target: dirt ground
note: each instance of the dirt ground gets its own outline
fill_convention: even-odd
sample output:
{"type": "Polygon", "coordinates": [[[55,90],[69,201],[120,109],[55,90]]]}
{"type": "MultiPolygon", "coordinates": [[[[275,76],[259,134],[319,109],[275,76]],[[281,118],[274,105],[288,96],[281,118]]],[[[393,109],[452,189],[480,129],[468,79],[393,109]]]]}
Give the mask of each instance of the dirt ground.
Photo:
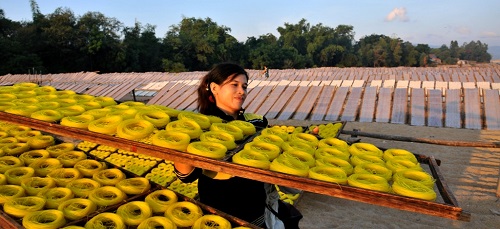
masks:
{"type": "MultiPolygon", "coordinates": [[[[299,226],[306,229],[335,228],[500,228],[500,202],[497,193],[500,165],[500,148],[492,148],[458,147],[370,138],[359,136],[362,142],[368,142],[382,148],[402,148],[418,154],[433,156],[441,161],[440,169],[445,181],[463,210],[471,214],[471,222],[466,222],[395,209],[312,193],[305,192],[296,206],[303,213],[304,217],[299,226]]],[[[444,140],[494,142],[500,142],[500,131],[476,130],[413,126],[400,124],[348,122],[343,130],[358,129],[362,132],[444,140]]],[[[314,123],[306,121],[296,121],[290,120],[284,121],[270,120],[271,125],[281,125],[306,126],[314,123]]],[[[339,135],[340,139],[350,137],[349,135],[339,135]]]]}

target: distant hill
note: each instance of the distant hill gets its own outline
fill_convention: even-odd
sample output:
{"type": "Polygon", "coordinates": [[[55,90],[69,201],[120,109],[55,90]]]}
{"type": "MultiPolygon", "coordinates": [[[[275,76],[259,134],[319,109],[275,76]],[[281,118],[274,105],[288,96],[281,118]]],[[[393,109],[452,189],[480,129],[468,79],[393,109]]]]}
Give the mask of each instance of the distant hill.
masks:
{"type": "Polygon", "coordinates": [[[492,56],[492,60],[496,60],[500,59],[500,46],[489,46],[488,49],[488,54],[489,52],[492,56]]]}

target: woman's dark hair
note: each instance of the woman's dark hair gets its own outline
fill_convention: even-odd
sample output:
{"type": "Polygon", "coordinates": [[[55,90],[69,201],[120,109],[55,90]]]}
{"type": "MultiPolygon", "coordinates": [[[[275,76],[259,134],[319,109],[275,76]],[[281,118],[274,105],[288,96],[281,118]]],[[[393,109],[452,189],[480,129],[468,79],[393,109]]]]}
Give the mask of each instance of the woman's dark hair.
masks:
{"type": "Polygon", "coordinates": [[[198,103],[197,108],[200,113],[205,114],[211,113],[212,110],[216,108],[215,100],[214,99],[213,94],[210,88],[210,83],[215,83],[220,85],[227,80],[231,80],[237,76],[241,74],[245,75],[248,82],[248,73],[240,65],[232,63],[220,63],[210,70],[202,79],[200,84],[198,88],[198,97],[197,101],[198,103]]]}

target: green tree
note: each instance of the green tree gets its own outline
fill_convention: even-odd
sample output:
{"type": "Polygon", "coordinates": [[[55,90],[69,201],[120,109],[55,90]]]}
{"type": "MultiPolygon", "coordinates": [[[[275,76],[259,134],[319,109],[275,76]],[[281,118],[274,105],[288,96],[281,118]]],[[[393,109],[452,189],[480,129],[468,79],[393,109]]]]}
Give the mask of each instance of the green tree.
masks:
{"type": "Polygon", "coordinates": [[[160,71],[164,70],[162,69],[161,50],[162,46],[159,39],[155,35],[155,26],[150,25],[148,24],[144,27],[137,21],[133,27],[125,27],[123,30],[124,38],[122,44],[125,51],[125,58],[126,66],[124,71],[131,72],[160,71]]]}
{"type": "Polygon", "coordinates": [[[57,8],[53,13],[46,16],[44,25],[41,28],[41,33],[40,37],[43,41],[43,45],[39,49],[38,53],[43,60],[45,68],[50,72],[56,73],[65,72],[74,72],[80,70],[79,62],[74,60],[81,59],[81,54],[77,45],[78,36],[76,28],[76,18],[70,9],[57,8]]]}
{"type": "Polygon", "coordinates": [[[480,41],[476,41],[478,42],[471,41],[470,43],[465,43],[462,47],[463,50],[461,54],[461,59],[466,60],[481,62],[488,62],[491,60],[492,56],[487,52],[488,48],[488,44],[484,44],[480,41]]]}
{"type": "Polygon", "coordinates": [[[78,36],[78,44],[82,53],[85,57],[82,61],[84,69],[88,71],[114,72],[123,71],[125,55],[122,48],[119,34],[123,24],[114,18],[109,18],[98,12],[88,12],[81,16],[76,25],[78,36]]]}
{"type": "Polygon", "coordinates": [[[187,18],[183,18],[180,24],[171,27],[163,41],[163,44],[170,55],[166,58],[173,63],[182,63],[189,71],[208,70],[214,63],[229,61],[237,61],[238,55],[236,55],[240,47],[237,40],[229,34],[230,30],[228,27],[218,25],[209,18],[204,19],[187,18]]]}

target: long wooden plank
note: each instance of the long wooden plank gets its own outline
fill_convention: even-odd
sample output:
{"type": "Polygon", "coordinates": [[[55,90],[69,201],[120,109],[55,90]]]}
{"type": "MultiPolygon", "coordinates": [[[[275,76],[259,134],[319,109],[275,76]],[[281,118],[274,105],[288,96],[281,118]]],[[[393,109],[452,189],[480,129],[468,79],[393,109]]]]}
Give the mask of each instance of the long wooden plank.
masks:
{"type": "MultiPolygon", "coordinates": [[[[195,84],[194,80],[188,80],[184,81],[184,83],[176,85],[177,87],[171,88],[173,89],[168,92],[169,96],[165,96],[159,101],[161,105],[167,106],[173,108],[175,108],[169,104],[171,104],[177,101],[181,102],[187,97],[186,95],[186,91],[190,90],[192,87],[196,87],[195,84]],[[174,88],[176,89],[174,92],[174,88]]],[[[176,102],[176,106],[179,104],[176,102]]]]}
{"type": "Polygon", "coordinates": [[[298,82],[296,81],[292,81],[287,87],[283,93],[271,108],[270,108],[268,113],[266,113],[266,117],[272,119],[276,118],[278,115],[288,102],[291,96],[294,94],[298,87],[298,82]]]}
{"type": "Polygon", "coordinates": [[[405,124],[406,123],[406,119],[408,112],[408,89],[406,88],[397,88],[394,90],[393,103],[391,117],[391,123],[401,124],[405,124]]]}
{"type": "Polygon", "coordinates": [[[173,108],[182,110],[183,109],[190,104],[191,104],[192,100],[197,98],[197,90],[199,85],[195,84],[190,84],[192,85],[186,85],[186,86],[182,88],[185,90],[180,90],[175,94],[171,97],[173,98],[170,103],[167,104],[166,102],[163,104],[170,107],[173,108]],[[186,101],[187,105],[185,103],[182,107],[181,105],[186,101]]]}
{"type": "MultiPolygon", "coordinates": [[[[406,197],[359,188],[316,180],[305,177],[301,177],[237,164],[221,160],[213,159],[193,154],[190,154],[153,145],[146,144],[136,141],[113,137],[109,135],[96,133],[85,130],[58,125],[11,114],[7,113],[0,115],[0,119],[9,122],[19,124],[50,133],[62,136],[89,141],[125,150],[180,163],[188,163],[194,166],[217,172],[222,172],[245,178],[294,188],[310,192],[372,204],[442,217],[459,220],[470,221],[470,213],[463,211],[455,202],[453,196],[447,196],[443,199],[448,202],[442,203],[421,200],[416,198],[406,197]]],[[[431,167],[432,172],[440,174],[439,169],[434,163],[428,163],[431,167]]],[[[446,187],[441,185],[437,188],[447,191],[446,187]]]]}
{"type": "Polygon", "coordinates": [[[255,113],[265,115],[282,95],[287,86],[290,82],[285,80],[282,80],[277,84],[269,95],[265,102],[259,107],[255,113]]]}
{"type": "Polygon", "coordinates": [[[307,93],[305,97],[303,97],[301,104],[300,104],[292,118],[292,119],[297,120],[304,120],[309,116],[310,116],[315,103],[318,99],[318,97],[321,91],[319,87],[318,88],[319,82],[320,81],[313,81],[312,80],[311,85],[307,86],[310,88],[307,93]]]}
{"type": "Polygon", "coordinates": [[[94,95],[95,96],[99,96],[100,92],[105,89],[109,87],[109,85],[98,85],[94,87],[93,87],[86,91],[86,94],[94,95]]]}
{"type": "Polygon", "coordinates": [[[130,93],[142,84],[141,82],[132,82],[127,85],[127,86],[122,88],[118,91],[114,93],[111,97],[115,98],[116,100],[120,100],[126,95],[130,93]]]}
{"type": "Polygon", "coordinates": [[[338,120],[343,109],[344,102],[347,96],[347,94],[349,90],[349,88],[345,87],[339,87],[341,88],[337,88],[337,89],[327,111],[326,115],[324,119],[324,120],[329,121],[336,121],[338,120]]]}
{"type": "Polygon", "coordinates": [[[302,99],[304,98],[311,87],[307,85],[309,83],[305,81],[304,81],[299,84],[297,91],[293,94],[289,100],[288,104],[284,107],[281,113],[278,117],[277,119],[280,120],[287,120],[291,118],[298,108],[301,103],[302,99]]]}
{"type": "Polygon", "coordinates": [[[446,90],[446,101],[445,122],[445,127],[461,128],[462,124],[461,117],[461,106],[462,102],[461,95],[461,89],[450,89],[446,90]]]}
{"type": "Polygon", "coordinates": [[[366,87],[365,90],[360,110],[359,121],[360,122],[372,122],[374,118],[376,104],[377,92],[378,88],[376,87],[366,87]]]}
{"type": "Polygon", "coordinates": [[[246,107],[246,111],[250,113],[256,113],[256,111],[262,104],[267,102],[267,99],[269,95],[272,91],[273,89],[278,83],[277,81],[269,81],[267,85],[263,87],[256,97],[254,97],[249,106],[246,107]]]}
{"type": "Polygon", "coordinates": [[[465,124],[465,128],[470,129],[481,129],[482,127],[481,116],[481,104],[479,92],[479,89],[475,88],[467,88],[465,89],[464,90],[464,110],[465,118],[464,122],[465,124]]]}
{"type": "Polygon", "coordinates": [[[321,93],[318,99],[316,106],[314,106],[310,119],[313,121],[318,121],[323,120],[326,114],[329,105],[331,101],[336,88],[335,86],[327,85],[322,85],[324,86],[320,86],[321,93]]]}
{"type": "Polygon", "coordinates": [[[154,97],[149,100],[147,104],[156,104],[165,94],[166,93],[175,85],[176,85],[177,82],[174,81],[170,81],[161,88],[154,97]]]}
{"type": "Polygon", "coordinates": [[[182,80],[184,81],[179,81],[165,93],[161,96],[162,97],[153,104],[156,104],[163,105],[170,102],[170,100],[175,93],[180,90],[185,86],[187,81],[182,80]]]}
{"type": "Polygon", "coordinates": [[[352,87],[350,91],[349,95],[345,103],[344,109],[341,115],[340,121],[355,121],[357,117],[360,105],[361,97],[363,90],[363,88],[359,87],[352,87]]]}
{"type": "Polygon", "coordinates": [[[442,91],[438,89],[434,89],[432,90],[428,90],[428,109],[427,124],[428,126],[441,127],[443,126],[443,102],[442,91]]]}
{"type": "Polygon", "coordinates": [[[500,130],[500,102],[499,95],[500,91],[497,89],[495,90],[489,89],[485,90],[484,91],[484,97],[485,123],[485,127],[490,130],[500,130]]]}
{"type": "Polygon", "coordinates": [[[413,88],[411,94],[411,99],[410,124],[413,125],[420,126],[424,126],[425,124],[425,89],[421,88],[413,88]]]}
{"type": "Polygon", "coordinates": [[[375,114],[375,121],[378,122],[389,122],[390,118],[391,108],[392,104],[391,103],[392,97],[392,93],[393,89],[391,88],[383,88],[383,87],[379,89],[378,98],[375,114]]]}
{"type": "Polygon", "coordinates": [[[243,105],[243,107],[247,108],[248,107],[253,103],[255,97],[259,96],[259,95],[262,89],[270,83],[270,81],[260,81],[256,82],[257,85],[252,88],[250,92],[249,90],[245,101],[243,105]]]}

